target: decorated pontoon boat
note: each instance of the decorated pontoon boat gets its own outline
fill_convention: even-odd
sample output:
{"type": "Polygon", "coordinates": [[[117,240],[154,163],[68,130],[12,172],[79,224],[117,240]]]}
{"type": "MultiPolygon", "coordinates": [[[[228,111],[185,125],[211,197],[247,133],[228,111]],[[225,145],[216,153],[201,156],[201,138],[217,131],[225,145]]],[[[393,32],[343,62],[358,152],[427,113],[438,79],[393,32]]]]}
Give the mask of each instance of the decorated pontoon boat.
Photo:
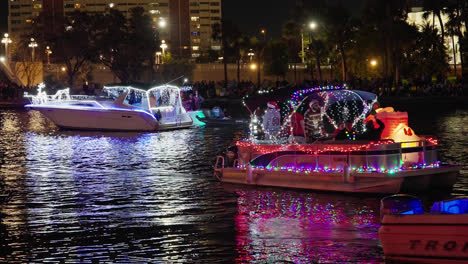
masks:
{"type": "Polygon", "coordinates": [[[312,88],[295,92],[288,102],[278,102],[277,111],[281,112],[282,126],[276,130],[265,127],[269,125],[265,118],[258,115],[258,110],[252,113],[249,139],[237,142],[236,146],[217,158],[214,170],[215,177],[223,182],[242,184],[270,186],[345,192],[394,193],[409,190],[426,190],[433,187],[450,188],[454,183],[460,168],[457,166],[444,164],[437,159],[437,140],[427,136],[418,136],[408,125],[408,116],[406,112],[396,112],[391,108],[378,109],[373,113],[373,106],[377,101],[377,95],[368,92],[349,90],[344,87],[329,87],[312,88]],[[319,107],[314,118],[321,131],[313,140],[302,143],[297,142],[293,132],[292,116],[297,113],[307,116],[308,106],[316,103],[319,107]],[[371,113],[385,124],[380,140],[359,139],[366,131],[365,122],[371,113]],[[343,122],[351,122],[357,136],[349,135],[344,139],[338,140],[330,136],[343,122]]]}
{"type": "Polygon", "coordinates": [[[167,85],[158,86],[145,90],[128,86],[106,86],[103,90],[103,96],[70,95],[69,89],[60,90],[54,95],[49,95],[43,90],[45,85],[41,84],[38,88],[38,95],[25,95],[32,101],[26,107],[40,112],[59,127],[67,129],[102,130],[145,131],[162,130],[191,127],[193,123],[192,119],[181,104],[180,90],[177,86],[167,85]]]}

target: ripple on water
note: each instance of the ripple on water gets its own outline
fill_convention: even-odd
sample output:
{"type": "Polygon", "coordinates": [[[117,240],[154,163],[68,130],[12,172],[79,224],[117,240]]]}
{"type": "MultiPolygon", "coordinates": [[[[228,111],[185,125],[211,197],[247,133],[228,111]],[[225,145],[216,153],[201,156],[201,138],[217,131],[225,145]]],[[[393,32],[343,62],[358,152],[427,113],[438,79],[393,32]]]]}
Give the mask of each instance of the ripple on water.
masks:
{"type": "MultiPolygon", "coordinates": [[[[2,111],[0,115],[0,186],[10,190],[12,195],[9,201],[0,205],[0,262],[15,263],[52,262],[166,263],[170,262],[237,263],[293,262],[298,263],[383,263],[383,256],[377,234],[379,226],[379,195],[353,195],[287,190],[276,188],[252,188],[219,183],[212,177],[212,163],[216,154],[234,139],[245,135],[247,127],[211,127],[154,133],[80,132],[59,130],[35,111],[2,111]]],[[[435,134],[441,141],[440,155],[444,160],[461,164],[464,168],[452,194],[468,194],[468,169],[466,165],[467,139],[464,129],[468,126],[467,111],[436,115],[433,127],[417,127],[425,120],[419,119],[412,127],[423,134],[435,134]]]]}

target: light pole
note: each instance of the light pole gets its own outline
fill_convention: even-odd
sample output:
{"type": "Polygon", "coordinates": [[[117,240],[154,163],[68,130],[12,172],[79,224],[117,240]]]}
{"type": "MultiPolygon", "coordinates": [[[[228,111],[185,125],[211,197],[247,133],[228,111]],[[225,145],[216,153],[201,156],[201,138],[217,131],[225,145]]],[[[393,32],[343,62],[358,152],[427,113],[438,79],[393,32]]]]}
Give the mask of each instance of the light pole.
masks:
{"type": "Polygon", "coordinates": [[[250,57],[250,63],[252,60],[252,58],[255,54],[252,49],[250,49],[247,55],[250,57]]]}
{"type": "Polygon", "coordinates": [[[5,51],[6,63],[8,66],[9,59],[8,48],[8,44],[12,43],[12,41],[10,37],[9,39],[9,35],[10,34],[6,33],[4,34],[4,38],[2,38],[2,42],[5,46],[5,51]]]}
{"type": "Polygon", "coordinates": [[[263,39],[265,42],[266,38],[266,30],[265,29],[261,29],[260,32],[263,36],[263,39]]]}
{"type": "Polygon", "coordinates": [[[34,60],[35,48],[39,46],[38,45],[34,38],[29,39],[31,40],[31,41],[28,46],[31,48],[32,48],[32,60],[34,63],[34,60]]]}
{"type": "MultiPolygon", "coordinates": [[[[320,62],[320,58],[317,45],[316,44],[312,32],[316,29],[317,25],[315,22],[310,22],[309,24],[310,32],[309,30],[310,41],[311,39],[310,43],[315,54],[317,67],[318,72],[319,76],[319,81],[322,82],[322,76],[320,62]]],[[[312,70],[312,67],[311,68],[312,70]]]]}
{"type": "Polygon", "coordinates": [[[162,53],[158,51],[157,53],[156,51],[156,64],[160,64],[161,63],[160,58],[162,53]]]}
{"type": "Polygon", "coordinates": [[[46,48],[45,52],[47,56],[47,64],[50,65],[50,54],[52,54],[52,51],[49,46],[46,46],[46,48]]]}
{"type": "Polygon", "coordinates": [[[162,61],[164,61],[165,53],[165,49],[168,47],[166,43],[165,44],[165,40],[163,40],[161,41],[162,45],[161,43],[160,47],[162,50],[162,61]]]}

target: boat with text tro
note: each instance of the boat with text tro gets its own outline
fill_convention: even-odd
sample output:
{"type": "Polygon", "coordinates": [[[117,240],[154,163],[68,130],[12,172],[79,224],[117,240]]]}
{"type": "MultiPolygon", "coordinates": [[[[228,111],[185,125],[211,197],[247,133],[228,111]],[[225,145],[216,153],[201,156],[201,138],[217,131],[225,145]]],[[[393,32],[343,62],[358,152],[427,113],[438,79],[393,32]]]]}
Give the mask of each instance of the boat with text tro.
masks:
{"type": "Polygon", "coordinates": [[[64,129],[95,130],[140,131],[157,131],[190,127],[194,126],[192,118],[186,111],[182,105],[180,97],[180,90],[178,86],[166,85],[156,86],[146,90],[127,86],[104,86],[102,96],[70,95],[69,89],[60,90],[54,95],[47,95],[42,83],[38,88],[38,95],[24,95],[32,102],[24,107],[38,111],[49,119],[57,126],[64,129]]]}
{"type": "Polygon", "coordinates": [[[346,87],[317,87],[295,92],[288,103],[282,103],[281,112],[282,126],[277,132],[268,134],[257,116],[252,114],[249,138],[239,141],[222,155],[217,156],[214,168],[214,176],[222,182],[240,184],[345,192],[382,193],[398,193],[402,191],[422,191],[434,188],[451,188],[455,182],[460,170],[459,166],[441,163],[437,156],[437,140],[429,136],[418,136],[408,125],[408,117],[406,112],[395,112],[393,108],[377,109],[375,116],[385,124],[381,140],[360,140],[359,135],[365,132],[365,122],[377,100],[377,96],[371,93],[346,89],[346,87]],[[319,102],[321,115],[318,120],[323,123],[324,129],[330,134],[345,120],[352,121],[358,136],[349,139],[335,140],[327,136],[319,137],[314,142],[298,143],[291,135],[291,113],[303,112],[311,101],[319,102]]]}
{"type": "Polygon", "coordinates": [[[468,197],[454,198],[450,200],[435,202],[428,213],[424,212],[421,201],[417,198],[413,196],[400,194],[386,197],[381,200],[381,226],[379,230],[379,236],[384,252],[387,263],[442,263],[446,264],[453,263],[468,263],[468,197]]]}

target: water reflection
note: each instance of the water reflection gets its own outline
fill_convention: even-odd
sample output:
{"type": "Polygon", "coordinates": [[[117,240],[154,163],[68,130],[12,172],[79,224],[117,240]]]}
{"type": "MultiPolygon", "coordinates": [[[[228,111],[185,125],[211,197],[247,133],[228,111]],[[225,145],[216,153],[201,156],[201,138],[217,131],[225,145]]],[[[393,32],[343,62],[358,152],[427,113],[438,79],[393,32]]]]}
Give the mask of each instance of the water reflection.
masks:
{"type": "Polygon", "coordinates": [[[238,213],[236,217],[237,235],[237,249],[239,253],[238,262],[270,263],[277,262],[312,263],[336,263],[340,262],[379,263],[383,260],[376,233],[379,226],[378,214],[379,210],[379,200],[374,197],[368,198],[338,195],[332,195],[304,192],[245,189],[237,189],[238,199],[238,213]]]}
{"type": "MultiPolygon", "coordinates": [[[[377,237],[379,204],[380,197],[375,195],[360,196],[308,191],[295,191],[276,188],[253,188],[219,183],[212,176],[212,163],[216,154],[234,141],[245,136],[247,127],[211,127],[152,133],[134,133],[67,131],[58,130],[54,125],[33,111],[0,111],[0,190],[11,191],[11,200],[0,203],[0,263],[61,262],[163,263],[171,262],[236,263],[292,262],[297,263],[378,263],[383,261],[382,251],[377,237]]],[[[451,194],[468,194],[468,174],[466,169],[467,139],[464,129],[468,126],[467,111],[437,114],[430,122],[415,118],[412,127],[421,134],[435,134],[441,141],[441,159],[461,164],[465,167],[451,194]]],[[[436,199],[433,192],[422,197],[426,202],[436,199]]]]}

